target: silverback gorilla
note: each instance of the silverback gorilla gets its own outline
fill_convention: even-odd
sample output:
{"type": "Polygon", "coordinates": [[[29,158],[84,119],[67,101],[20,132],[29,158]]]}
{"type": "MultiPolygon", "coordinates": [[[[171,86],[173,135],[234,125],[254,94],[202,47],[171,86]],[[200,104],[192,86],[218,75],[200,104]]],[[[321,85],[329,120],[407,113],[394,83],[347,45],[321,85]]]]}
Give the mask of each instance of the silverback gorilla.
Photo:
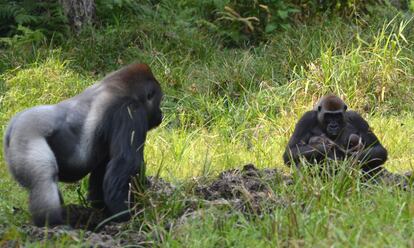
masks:
{"type": "Polygon", "coordinates": [[[301,157],[310,162],[314,161],[318,163],[327,158],[341,160],[348,156],[356,156],[361,163],[363,172],[374,173],[381,171],[382,165],[387,159],[387,152],[370,128],[368,124],[359,114],[354,111],[347,110],[347,106],[340,98],[333,95],[329,95],[324,97],[319,101],[314,110],[309,111],[305,113],[296,125],[294,132],[288,143],[286,150],[283,156],[284,162],[289,165],[293,162],[297,167],[300,163],[301,157]]]}
{"type": "Polygon", "coordinates": [[[88,195],[88,199],[100,207],[105,207],[109,214],[120,214],[117,220],[122,221],[129,219],[127,200],[130,179],[143,169],[144,145],[147,131],[159,125],[163,119],[160,105],[162,94],[161,87],[146,64],[132,64],[106,76],[103,80],[91,86],[80,94],[56,104],[37,106],[18,113],[10,122],[4,138],[5,157],[14,178],[29,191],[29,208],[35,225],[39,226],[63,224],[61,205],[63,201],[57,185],[57,181],[72,182],[82,179],[90,172],[88,195]]]}

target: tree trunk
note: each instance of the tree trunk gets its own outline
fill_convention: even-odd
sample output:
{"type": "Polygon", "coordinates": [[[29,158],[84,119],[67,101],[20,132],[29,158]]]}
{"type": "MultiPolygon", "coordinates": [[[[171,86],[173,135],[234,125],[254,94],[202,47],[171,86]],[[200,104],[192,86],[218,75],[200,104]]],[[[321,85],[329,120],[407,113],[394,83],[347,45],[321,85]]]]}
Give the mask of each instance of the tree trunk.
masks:
{"type": "Polygon", "coordinates": [[[83,26],[87,25],[92,23],[95,17],[95,5],[94,0],[58,0],[62,5],[64,12],[68,19],[69,23],[73,29],[77,32],[79,32],[83,26]]]}

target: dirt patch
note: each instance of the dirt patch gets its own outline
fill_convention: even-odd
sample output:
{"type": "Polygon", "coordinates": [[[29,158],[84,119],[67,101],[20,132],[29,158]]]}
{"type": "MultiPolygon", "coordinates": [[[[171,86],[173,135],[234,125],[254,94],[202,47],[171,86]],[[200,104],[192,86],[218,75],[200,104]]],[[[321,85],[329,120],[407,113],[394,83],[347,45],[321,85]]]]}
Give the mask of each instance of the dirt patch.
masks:
{"type": "Polygon", "coordinates": [[[152,176],[148,177],[147,176],[149,184],[148,191],[152,192],[151,193],[151,194],[160,196],[167,197],[172,195],[176,189],[176,187],[172,184],[168,182],[161,178],[155,177],[150,177],[152,176]]]}
{"type": "MultiPolygon", "coordinates": [[[[108,219],[110,216],[106,214],[104,210],[96,209],[80,205],[70,204],[63,207],[63,217],[66,221],[67,224],[74,228],[79,229],[83,229],[93,231],[97,229],[100,229],[104,226],[111,223],[108,219]]],[[[170,183],[160,178],[148,177],[148,187],[145,193],[150,192],[151,196],[164,197],[168,197],[172,195],[175,189],[175,187],[170,183]]]]}
{"type": "Polygon", "coordinates": [[[64,215],[63,213],[64,218],[69,225],[74,228],[81,229],[89,230],[93,230],[108,217],[103,210],[96,209],[79,205],[72,204],[64,206],[64,215]]]}
{"type": "MultiPolygon", "coordinates": [[[[272,208],[276,205],[287,205],[286,201],[278,196],[272,188],[276,187],[281,184],[289,184],[293,182],[291,176],[277,169],[267,169],[259,170],[253,164],[248,164],[239,169],[233,169],[222,172],[216,179],[208,183],[198,184],[195,189],[196,194],[185,197],[186,205],[183,211],[183,216],[198,210],[199,201],[203,201],[202,207],[214,207],[228,206],[235,210],[255,214],[260,214],[272,208]]],[[[103,222],[108,218],[102,211],[77,205],[70,205],[66,207],[65,215],[68,222],[72,227],[81,229],[94,230],[103,226],[103,222]]],[[[175,186],[168,182],[162,179],[153,177],[148,177],[148,187],[144,194],[146,199],[151,198],[150,202],[160,202],[160,204],[171,196],[176,190],[175,186]]],[[[106,225],[113,226],[110,222],[106,225]]]]}
{"type": "MultiPolygon", "coordinates": [[[[106,224],[108,216],[101,210],[79,205],[71,204],[63,207],[63,213],[64,217],[67,222],[68,226],[58,226],[51,228],[42,227],[42,228],[30,225],[26,225],[22,227],[23,232],[27,235],[28,241],[34,242],[39,241],[45,244],[51,244],[51,240],[59,240],[63,238],[77,242],[78,241],[84,242],[84,247],[99,247],[103,248],[110,247],[122,247],[130,245],[139,246],[151,246],[154,242],[148,239],[148,234],[141,232],[128,230],[128,223],[116,223],[108,221],[106,224]]],[[[173,185],[161,179],[152,177],[148,177],[148,187],[147,191],[153,194],[167,197],[173,193],[175,189],[173,185]]],[[[6,245],[14,247],[20,247],[15,241],[9,241],[6,245]]]]}
{"type": "Polygon", "coordinates": [[[398,187],[404,190],[409,190],[413,184],[414,178],[413,172],[407,172],[402,174],[392,173],[386,170],[383,170],[375,180],[378,183],[382,183],[388,186],[391,186],[398,187]]]}
{"type": "Polygon", "coordinates": [[[124,229],[123,224],[112,224],[106,226],[99,232],[77,230],[66,226],[59,226],[51,228],[30,226],[25,226],[23,227],[30,241],[40,241],[45,244],[51,244],[53,240],[59,240],[63,239],[75,241],[81,241],[85,245],[82,247],[99,247],[103,248],[118,247],[123,247],[127,245],[144,245],[148,243],[145,235],[138,232],[134,233],[130,232],[126,234],[123,230],[124,229]]]}
{"type": "Polygon", "coordinates": [[[196,188],[196,192],[204,199],[210,201],[210,205],[228,204],[238,210],[245,212],[251,212],[257,214],[269,209],[268,207],[275,204],[282,205],[286,204],[286,202],[275,194],[272,185],[277,187],[278,183],[290,184],[293,182],[291,176],[276,169],[268,169],[258,170],[253,164],[249,164],[240,169],[234,169],[222,172],[215,181],[208,185],[201,185],[196,188]]]}

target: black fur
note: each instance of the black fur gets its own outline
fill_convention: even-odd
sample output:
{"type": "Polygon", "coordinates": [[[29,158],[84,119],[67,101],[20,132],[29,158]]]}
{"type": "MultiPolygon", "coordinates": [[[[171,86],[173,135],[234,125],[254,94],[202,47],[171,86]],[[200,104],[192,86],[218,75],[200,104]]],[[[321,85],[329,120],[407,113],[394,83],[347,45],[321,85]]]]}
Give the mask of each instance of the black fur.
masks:
{"type": "MultiPolygon", "coordinates": [[[[146,138],[146,134],[149,129],[147,115],[144,108],[140,104],[129,99],[120,99],[120,101],[110,108],[103,119],[101,130],[104,144],[108,144],[108,153],[111,158],[106,166],[104,178],[102,184],[104,202],[111,213],[118,213],[127,210],[126,204],[128,193],[128,189],[131,177],[135,175],[139,172],[144,172],[144,145],[146,138]]],[[[123,217],[119,217],[120,221],[128,217],[124,214],[123,217]]]]}
{"type": "MultiPolygon", "coordinates": [[[[316,149],[308,143],[311,137],[324,135],[328,136],[324,126],[318,120],[318,110],[313,110],[305,113],[298,122],[285,150],[283,157],[285,164],[289,165],[294,164],[299,167],[301,157],[311,163],[315,162],[318,163],[323,162],[326,158],[337,159],[343,159],[347,156],[342,149],[338,150],[335,146],[330,150],[316,149]]],[[[341,147],[347,147],[349,140],[350,134],[356,134],[360,136],[366,149],[364,149],[358,158],[361,162],[363,171],[368,172],[378,171],[382,169],[382,165],[387,159],[387,150],[381,144],[375,134],[371,131],[367,122],[357,113],[353,111],[346,111],[344,114],[345,125],[337,136],[332,140],[341,147]]]]}
{"type": "Polygon", "coordinates": [[[144,146],[147,132],[161,123],[162,117],[160,106],[162,91],[159,84],[146,64],[132,64],[110,74],[101,81],[93,85],[78,95],[54,105],[46,105],[33,107],[18,114],[11,120],[5,135],[4,149],[10,170],[16,180],[29,191],[29,207],[35,224],[39,226],[63,224],[61,204],[63,200],[58,188],[58,181],[73,182],[81,179],[90,173],[88,198],[93,206],[106,209],[108,214],[118,216],[116,220],[123,221],[130,217],[127,204],[130,181],[132,177],[138,174],[144,180],[145,167],[144,162],[144,146]]]}

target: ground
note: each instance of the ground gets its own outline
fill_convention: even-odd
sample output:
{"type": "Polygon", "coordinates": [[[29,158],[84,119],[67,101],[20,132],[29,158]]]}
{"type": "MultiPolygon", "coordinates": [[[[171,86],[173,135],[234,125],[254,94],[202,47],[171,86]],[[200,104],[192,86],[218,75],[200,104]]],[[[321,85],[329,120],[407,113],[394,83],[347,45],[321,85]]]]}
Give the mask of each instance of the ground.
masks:
{"type": "MultiPolygon", "coordinates": [[[[283,200],[273,193],[270,184],[292,184],[292,177],[274,169],[259,170],[250,164],[244,166],[242,170],[234,169],[221,173],[218,178],[209,183],[195,185],[195,194],[187,196],[185,207],[181,210],[181,214],[166,225],[169,230],[178,228],[186,223],[188,219],[194,219],[198,218],[203,208],[214,207],[222,207],[241,212],[253,216],[259,216],[272,210],[272,205],[287,206],[288,202],[283,200]]],[[[82,240],[91,246],[106,247],[120,247],[128,245],[152,245],[157,242],[144,233],[138,232],[125,232],[128,228],[126,224],[107,221],[107,216],[100,210],[80,205],[71,204],[64,207],[64,218],[69,222],[65,225],[49,228],[40,228],[29,224],[22,227],[22,231],[33,241],[43,242],[64,236],[73,240],[82,240]]],[[[157,200],[171,196],[177,189],[171,184],[159,178],[148,177],[150,184],[145,193],[151,200],[157,200]]],[[[5,243],[12,246],[18,242],[10,240],[5,243]]]]}
{"type": "MultiPolygon", "coordinates": [[[[300,204],[304,211],[307,202],[295,202],[291,197],[281,196],[272,189],[276,187],[284,187],[294,184],[294,176],[275,169],[267,169],[259,170],[253,164],[248,164],[239,169],[233,169],[222,172],[219,176],[210,182],[195,182],[193,194],[187,193],[184,198],[185,203],[180,210],[180,213],[166,223],[164,228],[171,232],[180,230],[189,222],[200,220],[208,209],[221,209],[223,215],[230,215],[234,212],[238,212],[248,219],[264,218],[278,208],[287,208],[294,204],[300,204]]],[[[69,224],[50,228],[41,228],[28,224],[22,226],[21,231],[26,234],[30,242],[39,242],[47,245],[50,240],[65,238],[72,241],[82,240],[85,244],[95,247],[103,247],[146,246],[158,245],[163,240],[159,240],[156,233],[146,233],[139,230],[130,231],[127,223],[117,223],[108,221],[106,216],[99,210],[79,205],[70,204],[65,207],[65,217],[69,224]]],[[[149,177],[149,185],[143,194],[146,201],[162,203],[165,199],[170,197],[178,191],[177,187],[159,178],[149,177]]],[[[391,188],[396,187],[401,189],[397,183],[404,181],[408,186],[408,178],[401,178],[394,174],[387,174],[388,177],[382,177],[374,182],[369,179],[363,179],[366,188],[378,184],[391,188]],[[394,178],[398,177],[399,181],[394,178]]],[[[20,244],[15,240],[9,240],[2,244],[12,246],[20,244]]],[[[145,204],[138,203],[138,212],[145,211],[145,204]]],[[[350,180],[361,180],[355,176],[350,180]]],[[[329,175],[325,180],[332,180],[329,175]]]]}

